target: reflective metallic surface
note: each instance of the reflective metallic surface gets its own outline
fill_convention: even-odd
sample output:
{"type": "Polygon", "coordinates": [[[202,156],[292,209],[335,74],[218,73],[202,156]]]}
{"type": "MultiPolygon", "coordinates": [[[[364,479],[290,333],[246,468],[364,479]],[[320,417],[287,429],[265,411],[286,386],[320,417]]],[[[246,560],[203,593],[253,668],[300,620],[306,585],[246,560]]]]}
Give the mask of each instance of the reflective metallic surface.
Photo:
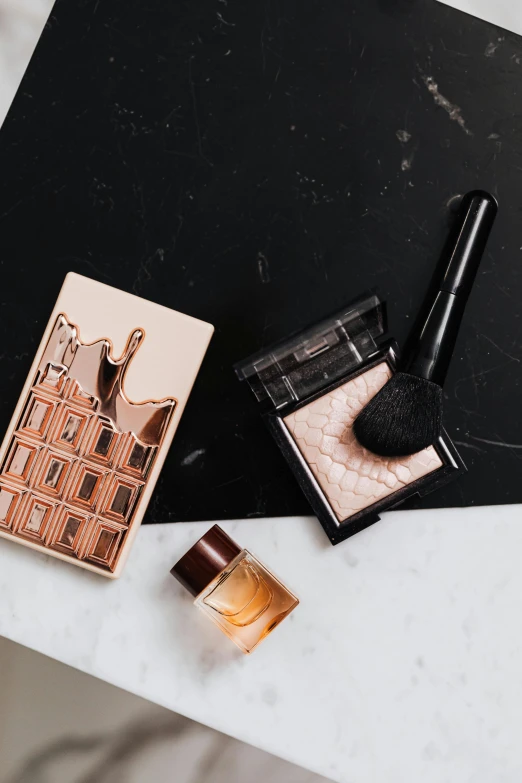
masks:
{"type": "MultiPolygon", "coordinates": [[[[171,415],[175,400],[169,399],[159,402],[132,403],[126,397],[123,390],[125,374],[144,337],[144,332],[137,328],[130,336],[122,357],[116,361],[111,357],[112,343],[106,338],[87,345],[81,343],[77,327],[69,323],[64,315],[60,314],[40,364],[40,370],[45,376],[45,384],[57,391],[67,379],[75,379],[77,383],[72,396],[81,401],[97,400],[96,409],[99,414],[108,417],[120,432],[131,432],[146,445],[159,445],[171,415]]],[[[73,418],[67,420],[64,430],[64,439],[73,438],[80,423],[73,418]]]]}
{"type": "Polygon", "coordinates": [[[176,404],[174,399],[134,403],[127,399],[124,392],[125,374],[144,337],[143,331],[137,328],[130,336],[122,357],[116,360],[111,355],[112,343],[106,338],[86,346],[81,342],[78,329],[60,314],[45,348],[34,383],[30,391],[0,469],[0,531],[30,541],[46,550],[54,550],[104,571],[114,571],[119,557],[124,547],[137,505],[176,404]]]}

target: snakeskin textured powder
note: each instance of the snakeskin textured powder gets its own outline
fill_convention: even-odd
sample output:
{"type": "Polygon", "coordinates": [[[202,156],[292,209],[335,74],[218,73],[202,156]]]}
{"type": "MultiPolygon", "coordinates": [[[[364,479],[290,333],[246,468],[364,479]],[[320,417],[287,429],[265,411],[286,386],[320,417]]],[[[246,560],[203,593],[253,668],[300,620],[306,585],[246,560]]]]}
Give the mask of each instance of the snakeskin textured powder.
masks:
{"type": "Polygon", "coordinates": [[[344,520],[420,478],[442,467],[442,462],[434,448],[430,447],[410,457],[386,458],[372,454],[359,444],[353,432],[353,423],[360,411],[390,378],[392,373],[387,363],[383,362],[318,399],[301,408],[284,418],[285,423],[340,522],[344,520]]]}

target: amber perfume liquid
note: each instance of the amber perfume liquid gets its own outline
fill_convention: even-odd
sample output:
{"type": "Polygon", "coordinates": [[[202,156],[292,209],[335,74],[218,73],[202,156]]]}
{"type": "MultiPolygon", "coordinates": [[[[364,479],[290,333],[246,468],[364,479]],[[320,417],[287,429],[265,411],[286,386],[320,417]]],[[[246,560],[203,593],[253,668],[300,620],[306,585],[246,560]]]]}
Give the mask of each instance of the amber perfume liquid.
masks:
{"type": "Polygon", "coordinates": [[[196,598],[195,605],[200,609],[245,653],[250,653],[299,603],[298,599],[253,556],[247,550],[243,550],[196,598]]]}

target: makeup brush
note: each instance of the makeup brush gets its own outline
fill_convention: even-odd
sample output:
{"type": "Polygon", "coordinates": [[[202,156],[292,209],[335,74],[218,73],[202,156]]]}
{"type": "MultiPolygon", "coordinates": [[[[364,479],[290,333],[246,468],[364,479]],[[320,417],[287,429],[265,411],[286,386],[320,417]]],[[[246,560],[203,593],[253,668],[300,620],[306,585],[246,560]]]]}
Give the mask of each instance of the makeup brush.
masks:
{"type": "Polygon", "coordinates": [[[435,443],[442,430],[442,390],[464,311],[498,208],[495,198],[485,191],[472,191],[463,196],[456,220],[456,233],[451,235],[440,262],[445,264],[445,272],[434,296],[430,298],[428,314],[412,332],[409,348],[398,370],[363,409],[353,424],[355,436],[362,445],[377,455],[395,457],[414,454],[435,443]]]}

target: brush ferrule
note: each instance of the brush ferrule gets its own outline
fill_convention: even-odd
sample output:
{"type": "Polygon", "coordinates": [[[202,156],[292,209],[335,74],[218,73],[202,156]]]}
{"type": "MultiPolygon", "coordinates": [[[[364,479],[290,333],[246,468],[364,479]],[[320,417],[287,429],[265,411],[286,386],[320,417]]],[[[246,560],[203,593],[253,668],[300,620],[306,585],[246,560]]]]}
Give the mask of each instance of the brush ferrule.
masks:
{"type": "Polygon", "coordinates": [[[444,382],[453,352],[466,301],[455,294],[440,291],[437,296],[409,359],[403,364],[402,371],[414,376],[425,379],[442,386],[444,382]]]}

